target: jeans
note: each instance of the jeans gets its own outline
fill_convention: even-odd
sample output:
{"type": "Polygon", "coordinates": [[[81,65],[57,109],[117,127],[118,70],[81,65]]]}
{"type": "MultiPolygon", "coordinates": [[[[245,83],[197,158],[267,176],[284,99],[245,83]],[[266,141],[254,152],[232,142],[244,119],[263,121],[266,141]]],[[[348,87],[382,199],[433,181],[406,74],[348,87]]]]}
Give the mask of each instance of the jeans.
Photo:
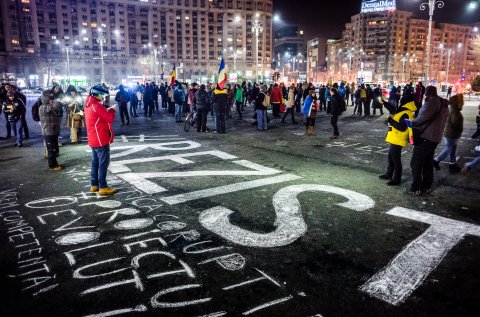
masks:
{"type": "Polygon", "coordinates": [[[132,117],[137,116],[137,107],[138,101],[130,101],[130,114],[132,117]]]}
{"type": "Polygon", "coordinates": [[[319,105],[320,111],[328,109],[327,108],[326,103],[326,99],[320,99],[320,107],[319,105]]]}
{"type": "Polygon", "coordinates": [[[45,143],[47,150],[47,156],[49,168],[54,168],[58,166],[58,163],[56,159],[58,152],[59,154],[58,143],[58,135],[51,135],[47,136],[44,136],[45,143]]]}
{"type": "Polygon", "coordinates": [[[29,131],[26,119],[26,115],[25,114],[20,116],[22,117],[20,118],[21,122],[25,135],[25,139],[29,139],[29,131]]]}
{"type": "Polygon", "coordinates": [[[206,108],[201,108],[197,110],[197,132],[206,132],[207,129],[206,126],[208,111],[208,109],[206,108]]]}
{"type": "Polygon", "coordinates": [[[6,113],[4,113],[5,118],[6,122],[6,124],[7,136],[5,137],[10,138],[11,136],[11,124],[9,120],[8,122],[8,114],[6,113]]]}
{"type": "Polygon", "coordinates": [[[479,156],[474,159],[474,160],[467,163],[466,164],[467,167],[472,169],[479,165],[480,165],[480,156],[479,156]]]}
{"type": "Polygon", "coordinates": [[[225,121],[225,115],[226,115],[225,111],[221,111],[224,109],[220,110],[215,110],[215,119],[216,129],[217,133],[224,133],[226,132],[225,121]]]}
{"type": "Polygon", "coordinates": [[[101,147],[92,148],[92,154],[91,177],[91,186],[99,186],[100,188],[104,188],[108,187],[106,180],[106,175],[110,160],[110,145],[106,145],[101,147]]]}
{"type": "Polygon", "coordinates": [[[340,116],[336,115],[332,115],[331,118],[331,124],[334,130],[334,136],[339,136],[339,132],[337,123],[338,121],[338,117],[340,116]]]}
{"type": "Polygon", "coordinates": [[[126,123],[125,122],[124,120],[126,117],[127,124],[129,124],[129,117],[128,110],[126,102],[125,104],[120,104],[119,108],[120,112],[120,116],[122,124],[126,123]]]}
{"type": "Polygon", "coordinates": [[[456,152],[458,139],[454,139],[446,137],[443,138],[445,146],[441,152],[435,159],[437,161],[443,161],[449,154],[450,158],[450,164],[456,164],[456,152]]]}
{"type": "Polygon", "coordinates": [[[179,104],[175,104],[175,119],[177,122],[181,122],[182,120],[182,109],[183,105],[179,104]]]}
{"type": "Polygon", "coordinates": [[[370,109],[371,99],[364,99],[364,104],[363,102],[364,108],[364,116],[370,116],[370,109]]]}
{"type": "Polygon", "coordinates": [[[261,110],[257,109],[256,111],[257,117],[258,129],[261,130],[266,130],[267,128],[267,110],[261,110]]]}
{"type": "Polygon", "coordinates": [[[18,120],[10,122],[12,128],[16,137],[16,143],[18,144],[22,144],[23,140],[23,126],[22,121],[23,120],[19,119],[18,120]]]}
{"type": "Polygon", "coordinates": [[[414,192],[420,190],[424,190],[431,189],[433,182],[433,160],[434,154],[437,144],[426,139],[420,138],[418,144],[414,145],[414,147],[410,165],[412,170],[412,183],[410,191],[414,192]]]}
{"type": "Polygon", "coordinates": [[[402,165],[401,158],[402,146],[391,144],[390,145],[390,146],[388,154],[388,162],[387,169],[385,173],[386,176],[390,178],[393,182],[398,182],[398,184],[401,180],[402,172],[402,165]]]}

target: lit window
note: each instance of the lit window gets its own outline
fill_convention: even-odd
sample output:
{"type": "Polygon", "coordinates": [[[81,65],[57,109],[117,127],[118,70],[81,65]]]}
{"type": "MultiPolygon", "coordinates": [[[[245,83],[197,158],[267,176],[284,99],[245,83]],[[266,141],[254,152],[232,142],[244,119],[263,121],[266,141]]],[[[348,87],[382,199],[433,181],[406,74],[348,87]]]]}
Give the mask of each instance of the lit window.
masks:
{"type": "Polygon", "coordinates": [[[98,27],[97,26],[97,24],[95,23],[91,23],[91,27],[94,28],[98,27]]]}
{"type": "Polygon", "coordinates": [[[27,50],[28,53],[33,54],[34,53],[34,49],[30,48],[27,50]]]}
{"type": "Polygon", "coordinates": [[[28,0],[23,0],[20,2],[28,4],[31,2],[28,0]]]}
{"type": "Polygon", "coordinates": [[[82,22],[82,26],[88,26],[88,23],[86,22],[82,22]]]}
{"type": "Polygon", "coordinates": [[[21,44],[20,43],[19,40],[13,39],[12,40],[12,44],[17,45],[21,44]]]}
{"type": "Polygon", "coordinates": [[[106,28],[106,24],[103,24],[102,22],[101,26],[105,28],[106,28]]]}
{"type": "Polygon", "coordinates": [[[89,38],[88,37],[84,37],[83,40],[85,41],[89,41],[89,38]]]}
{"type": "Polygon", "coordinates": [[[57,38],[56,34],[55,36],[54,34],[51,38],[54,40],[58,39],[57,38]]]}
{"type": "Polygon", "coordinates": [[[30,12],[30,9],[28,8],[23,8],[23,12],[30,12]]]}

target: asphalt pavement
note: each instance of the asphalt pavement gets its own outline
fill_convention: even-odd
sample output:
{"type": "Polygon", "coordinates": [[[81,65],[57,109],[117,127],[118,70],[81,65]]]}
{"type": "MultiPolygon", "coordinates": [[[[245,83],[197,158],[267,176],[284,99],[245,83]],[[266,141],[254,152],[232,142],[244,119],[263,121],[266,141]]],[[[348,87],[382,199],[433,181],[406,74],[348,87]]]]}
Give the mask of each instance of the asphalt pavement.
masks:
{"type": "MultiPolygon", "coordinates": [[[[377,177],[385,170],[387,155],[385,115],[365,118],[352,115],[353,108],[349,107],[339,121],[340,138],[331,140],[330,118],[323,111],[317,117],[316,136],[304,136],[304,125],[284,124],[273,117],[267,132],[260,132],[252,124],[252,110],[248,107],[243,120],[228,119],[226,134],[187,132],[163,109],[155,112],[153,118],[130,118],[130,126],[121,126],[117,117],[108,182],[120,191],[112,197],[101,197],[89,191],[90,152],[87,144],[69,145],[67,128],[63,129],[59,161],[66,169],[60,172],[50,172],[43,156],[43,144],[38,123],[29,120],[31,135],[22,148],[14,148],[14,140],[0,140],[0,167],[3,175],[0,185],[0,316],[377,316],[477,316],[480,309],[480,170],[474,170],[469,177],[450,173],[445,162],[436,173],[432,194],[420,197],[410,197],[403,192],[411,183],[409,164],[412,148],[406,147],[402,159],[404,168],[402,186],[390,187],[377,177]]],[[[458,147],[459,165],[480,155],[472,149],[480,142],[469,138],[476,128],[477,101],[470,101],[463,111],[466,126],[458,147]]],[[[4,121],[0,121],[0,136],[5,136],[4,121]]],[[[208,125],[213,131],[213,118],[209,117],[208,125]]]]}

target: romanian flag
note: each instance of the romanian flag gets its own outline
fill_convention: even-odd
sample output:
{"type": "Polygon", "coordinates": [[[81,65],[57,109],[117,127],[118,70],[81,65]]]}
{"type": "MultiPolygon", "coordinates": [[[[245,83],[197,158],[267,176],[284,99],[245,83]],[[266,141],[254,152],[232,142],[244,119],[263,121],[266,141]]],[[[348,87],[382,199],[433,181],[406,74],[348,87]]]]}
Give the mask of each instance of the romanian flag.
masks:
{"type": "Polygon", "coordinates": [[[219,87],[219,88],[223,90],[225,85],[227,82],[227,75],[226,71],[225,64],[223,57],[222,58],[218,74],[218,78],[217,83],[219,87]]]}
{"type": "Polygon", "coordinates": [[[405,120],[405,121],[407,125],[408,132],[409,138],[409,142],[412,146],[414,143],[413,135],[412,122],[410,120],[406,119],[405,120]]]}
{"type": "Polygon", "coordinates": [[[170,84],[172,87],[175,83],[176,79],[176,73],[175,66],[174,64],[173,68],[170,78],[170,84]]]}

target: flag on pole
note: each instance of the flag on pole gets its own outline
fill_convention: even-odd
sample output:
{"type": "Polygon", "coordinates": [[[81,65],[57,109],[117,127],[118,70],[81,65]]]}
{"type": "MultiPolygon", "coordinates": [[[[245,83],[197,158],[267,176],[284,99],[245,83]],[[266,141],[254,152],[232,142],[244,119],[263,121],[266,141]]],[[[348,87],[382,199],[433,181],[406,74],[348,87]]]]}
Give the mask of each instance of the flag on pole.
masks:
{"type": "Polygon", "coordinates": [[[172,87],[175,83],[176,79],[176,73],[175,66],[174,64],[173,68],[170,78],[170,84],[172,87]]]}
{"type": "Polygon", "coordinates": [[[409,138],[409,143],[412,145],[414,145],[413,132],[412,126],[412,122],[410,120],[406,119],[405,120],[405,121],[407,125],[408,132],[409,138]]]}
{"type": "Polygon", "coordinates": [[[227,74],[225,66],[224,58],[222,57],[218,74],[218,78],[217,83],[219,87],[219,88],[223,90],[225,85],[227,81],[227,74]]]}

